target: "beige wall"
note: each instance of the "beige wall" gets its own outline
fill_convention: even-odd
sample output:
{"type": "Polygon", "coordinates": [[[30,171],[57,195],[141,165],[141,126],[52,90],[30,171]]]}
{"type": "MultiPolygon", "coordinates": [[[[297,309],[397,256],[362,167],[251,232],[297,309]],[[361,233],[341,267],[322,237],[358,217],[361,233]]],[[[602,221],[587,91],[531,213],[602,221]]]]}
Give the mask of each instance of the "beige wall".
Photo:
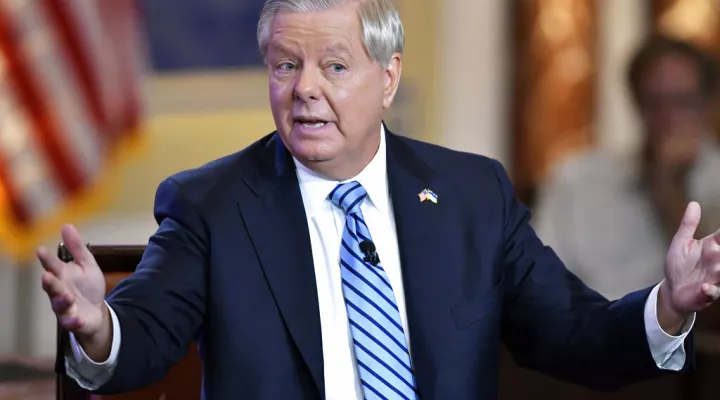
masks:
{"type": "Polygon", "coordinates": [[[507,23],[510,19],[508,14],[511,8],[504,0],[454,0],[444,2],[440,14],[438,49],[438,78],[436,82],[439,101],[437,110],[439,143],[454,149],[481,154],[498,159],[509,169],[509,149],[510,139],[508,113],[511,97],[511,73],[510,28],[507,23]]]}

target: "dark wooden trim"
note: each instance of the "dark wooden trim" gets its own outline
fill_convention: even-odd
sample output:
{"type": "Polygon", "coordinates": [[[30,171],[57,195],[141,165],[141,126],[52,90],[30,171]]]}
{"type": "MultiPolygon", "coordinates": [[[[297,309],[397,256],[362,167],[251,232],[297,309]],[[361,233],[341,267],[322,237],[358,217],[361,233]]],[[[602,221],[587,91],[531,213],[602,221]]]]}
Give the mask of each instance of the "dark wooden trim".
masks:
{"type": "Polygon", "coordinates": [[[61,400],[91,400],[92,397],[89,391],[82,388],[71,378],[66,375],[63,362],[65,345],[69,339],[67,331],[63,330],[58,324],[57,330],[56,363],[56,399],[61,400]]]}
{"type": "Polygon", "coordinates": [[[535,202],[535,193],[555,164],[567,155],[593,145],[595,141],[595,109],[596,95],[598,20],[598,0],[580,0],[564,3],[568,26],[575,31],[559,39],[547,35],[542,28],[546,14],[552,13],[553,3],[541,0],[514,0],[513,4],[509,50],[513,61],[511,134],[512,138],[512,177],[517,197],[532,208],[535,202]],[[561,79],[565,73],[559,66],[565,63],[561,57],[569,51],[578,49],[588,57],[588,64],[580,68],[587,68],[578,79],[561,79]],[[547,82],[552,77],[557,78],[552,85],[547,82]]]}
{"type": "MultiPolygon", "coordinates": [[[[103,273],[128,272],[133,272],[140,261],[146,246],[142,245],[96,245],[88,244],[88,247],[95,258],[103,273]]],[[[73,260],[72,256],[63,243],[60,243],[58,250],[58,257],[65,262],[69,262],[73,260]]]]}

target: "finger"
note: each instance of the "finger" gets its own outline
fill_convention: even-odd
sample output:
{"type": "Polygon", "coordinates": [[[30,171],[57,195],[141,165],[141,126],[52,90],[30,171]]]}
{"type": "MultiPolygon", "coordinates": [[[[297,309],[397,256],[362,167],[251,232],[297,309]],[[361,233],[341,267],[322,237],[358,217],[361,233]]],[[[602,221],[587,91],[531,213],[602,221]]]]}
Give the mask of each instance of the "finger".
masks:
{"type": "Polygon", "coordinates": [[[720,287],[717,286],[712,284],[706,283],[702,286],[703,293],[711,300],[709,301],[716,301],[719,297],[720,299],[720,287]]]}
{"type": "Polygon", "coordinates": [[[701,209],[699,204],[693,201],[688,204],[684,214],[679,228],[675,235],[674,240],[688,241],[693,239],[701,218],[701,209]]]}
{"type": "Polygon", "coordinates": [[[715,234],[709,235],[706,239],[709,241],[711,241],[719,245],[720,245],[720,228],[719,230],[714,233],[715,234]]]}
{"type": "Polygon", "coordinates": [[[59,276],[62,270],[65,265],[56,255],[50,252],[47,248],[43,247],[39,247],[36,252],[37,257],[41,263],[42,266],[45,270],[50,272],[57,276],[59,276]]]}
{"type": "Polygon", "coordinates": [[[54,312],[58,315],[64,315],[68,313],[72,308],[75,304],[73,296],[68,293],[66,293],[63,295],[51,298],[51,307],[54,312]]]}
{"type": "Polygon", "coordinates": [[[71,224],[67,224],[62,227],[61,232],[63,242],[76,262],[76,264],[83,265],[92,262],[92,256],[84,241],[75,227],[71,224]]]}
{"type": "Polygon", "coordinates": [[[720,243],[719,243],[711,238],[705,238],[702,242],[702,257],[703,261],[706,265],[710,265],[716,267],[720,266],[720,243]]]}
{"type": "Polygon", "coordinates": [[[715,284],[719,284],[720,282],[720,259],[716,258],[716,259],[711,265],[707,270],[708,277],[711,282],[715,284]]]}
{"type": "Polygon", "coordinates": [[[82,328],[83,324],[80,318],[76,316],[70,316],[62,315],[58,317],[58,321],[62,327],[66,330],[71,331],[75,331],[82,328]]]}
{"type": "Polygon", "coordinates": [[[42,286],[43,290],[52,298],[65,295],[69,292],[66,287],[53,273],[49,272],[45,272],[41,278],[42,286]]]}

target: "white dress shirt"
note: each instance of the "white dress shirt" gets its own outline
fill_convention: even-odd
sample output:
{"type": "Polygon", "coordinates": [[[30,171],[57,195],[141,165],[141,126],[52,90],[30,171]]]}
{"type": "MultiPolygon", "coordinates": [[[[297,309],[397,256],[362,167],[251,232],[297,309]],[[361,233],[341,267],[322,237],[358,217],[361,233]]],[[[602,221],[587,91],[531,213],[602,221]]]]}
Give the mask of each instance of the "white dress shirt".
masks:
{"type": "MultiPolygon", "coordinates": [[[[353,354],[353,348],[342,288],[339,264],[341,239],[346,215],[327,199],[327,195],[341,182],[328,180],[319,176],[296,161],[298,179],[307,217],[314,263],[321,327],[326,399],[331,400],[364,399],[353,354]]],[[[385,133],[383,128],[379,150],[369,165],[357,176],[349,181],[356,180],[362,184],[368,195],[361,208],[384,268],[392,286],[409,346],[409,341],[404,293],[395,223],[388,189],[385,141],[385,133]]],[[[108,380],[115,366],[121,339],[121,328],[114,313],[110,307],[113,323],[113,343],[109,359],[101,363],[96,363],[89,359],[71,334],[71,350],[65,359],[68,374],[86,389],[97,388],[108,380]]],[[[659,326],[655,310],[658,286],[652,292],[645,306],[645,322],[649,344],[658,367],[667,369],[678,370],[685,364],[683,341],[691,327],[694,318],[684,327],[682,336],[668,336],[659,326]]]]}

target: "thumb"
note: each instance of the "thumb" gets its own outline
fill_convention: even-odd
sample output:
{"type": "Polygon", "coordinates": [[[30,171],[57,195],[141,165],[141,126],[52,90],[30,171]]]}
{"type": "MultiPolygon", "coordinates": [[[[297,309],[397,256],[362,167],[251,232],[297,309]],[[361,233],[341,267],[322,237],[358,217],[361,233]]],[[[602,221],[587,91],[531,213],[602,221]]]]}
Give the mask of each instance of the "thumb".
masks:
{"type": "Polygon", "coordinates": [[[84,265],[88,262],[92,261],[92,256],[76,228],[70,224],[65,224],[61,230],[61,234],[63,242],[76,262],[77,264],[84,265]]]}
{"type": "Polygon", "coordinates": [[[693,240],[695,233],[700,222],[701,214],[701,208],[699,204],[693,201],[688,204],[677,232],[674,239],[684,241],[693,240]]]}

